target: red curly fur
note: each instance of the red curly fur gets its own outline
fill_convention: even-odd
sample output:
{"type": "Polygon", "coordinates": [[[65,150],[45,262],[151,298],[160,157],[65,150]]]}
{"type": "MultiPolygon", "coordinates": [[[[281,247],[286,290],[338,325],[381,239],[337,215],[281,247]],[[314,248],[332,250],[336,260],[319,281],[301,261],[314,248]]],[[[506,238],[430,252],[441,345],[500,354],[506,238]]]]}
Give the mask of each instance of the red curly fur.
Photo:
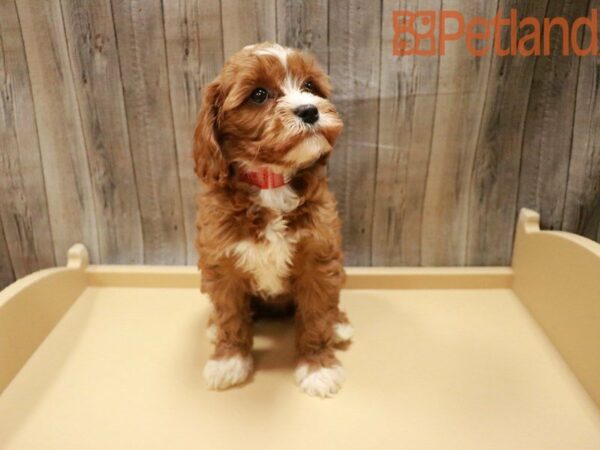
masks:
{"type": "MultiPolygon", "coordinates": [[[[232,57],[215,80],[204,88],[203,99],[194,138],[195,171],[204,186],[198,200],[197,240],[203,292],[209,296],[215,309],[210,322],[218,328],[212,361],[236,356],[249,357],[252,344],[252,314],[257,304],[285,306],[285,302],[293,302],[296,310],[297,347],[301,363],[309,365],[311,371],[339,364],[334,355],[334,327],[336,323],[347,323],[347,318],[339,309],[339,293],[345,278],[341,245],[340,223],[334,197],[327,185],[326,161],[343,125],[329,100],[330,90],[328,79],[309,55],[266,43],[246,48],[232,57]],[[266,292],[254,272],[244,265],[244,258],[252,260],[253,245],[269,245],[270,226],[278,231],[277,239],[284,241],[285,249],[291,249],[284,276],[277,280],[278,292],[266,292]],[[260,189],[237,179],[240,170],[265,166],[286,174],[288,185],[297,198],[297,207],[284,211],[264,205],[260,198],[260,189]],[[295,90],[296,97],[313,99],[323,120],[314,127],[299,125],[283,85],[291,80],[300,84],[308,79],[312,84],[309,96],[295,90]],[[259,106],[248,99],[258,86],[266,89],[274,96],[259,106]],[[310,138],[307,149],[310,159],[298,148],[310,138]],[[249,249],[241,256],[240,244],[249,249]]],[[[225,387],[233,383],[212,386],[225,387]]]]}

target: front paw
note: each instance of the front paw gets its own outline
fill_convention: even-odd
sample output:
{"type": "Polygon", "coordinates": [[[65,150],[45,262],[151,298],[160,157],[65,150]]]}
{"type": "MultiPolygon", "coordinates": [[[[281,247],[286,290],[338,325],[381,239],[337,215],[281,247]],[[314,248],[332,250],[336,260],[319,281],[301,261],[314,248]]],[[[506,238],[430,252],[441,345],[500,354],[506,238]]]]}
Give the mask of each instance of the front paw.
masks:
{"type": "Polygon", "coordinates": [[[340,390],[341,386],[345,380],[345,373],[343,367],[338,364],[329,367],[321,366],[312,366],[306,363],[300,363],[297,367],[295,372],[296,380],[302,391],[309,395],[324,398],[328,398],[333,396],[340,390]]]}
{"type": "Polygon", "coordinates": [[[209,359],[204,368],[204,377],[210,389],[219,390],[226,389],[232,386],[240,384],[247,380],[253,369],[253,361],[251,355],[245,356],[238,354],[227,358],[215,359],[209,359]]]}
{"type": "Polygon", "coordinates": [[[334,333],[334,343],[336,344],[349,343],[352,339],[354,333],[354,329],[352,325],[348,322],[339,322],[335,324],[333,329],[334,333]]]}

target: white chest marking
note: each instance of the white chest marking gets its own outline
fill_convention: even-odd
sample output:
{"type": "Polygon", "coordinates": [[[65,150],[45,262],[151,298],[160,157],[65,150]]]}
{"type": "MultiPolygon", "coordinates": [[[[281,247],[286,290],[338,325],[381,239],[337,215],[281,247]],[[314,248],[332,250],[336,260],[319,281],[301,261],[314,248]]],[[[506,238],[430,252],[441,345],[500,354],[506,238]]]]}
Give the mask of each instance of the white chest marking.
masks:
{"type": "Polygon", "coordinates": [[[257,291],[269,295],[277,295],[283,293],[285,285],[284,280],[288,276],[297,238],[286,233],[286,222],[280,215],[266,226],[263,232],[263,240],[259,242],[251,240],[241,241],[233,246],[232,253],[237,256],[237,266],[252,274],[257,291]]]}
{"type": "Polygon", "coordinates": [[[299,198],[292,188],[288,184],[272,189],[261,189],[259,195],[260,204],[265,207],[283,212],[288,212],[297,208],[299,204],[299,198]]]}

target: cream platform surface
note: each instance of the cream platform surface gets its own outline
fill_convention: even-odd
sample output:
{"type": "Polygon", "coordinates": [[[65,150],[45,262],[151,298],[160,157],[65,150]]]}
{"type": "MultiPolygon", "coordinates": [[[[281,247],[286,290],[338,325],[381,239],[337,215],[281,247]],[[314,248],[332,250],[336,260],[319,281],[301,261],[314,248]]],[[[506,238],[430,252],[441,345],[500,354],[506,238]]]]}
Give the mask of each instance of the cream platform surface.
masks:
{"type": "Polygon", "coordinates": [[[303,395],[294,383],[293,322],[259,322],[255,327],[254,355],[257,371],[244,386],[221,392],[207,391],[201,370],[211,350],[204,333],[209,301],[198,292],[199,276],[194,268],[102,266],[88,265],[84,247],[73,247],[67,267],[42,271],[22,279],[0,292],[0,448],[45,450],[142,449],[362,449],[554,449],[567,450],[600,449],[600,245],[568,233],[539,231],[537,214],[524,209],[519,220],[512,268],[416,269],[351,269],[341,301],[356,329],[353,346],[339,354],[349,378],[336,398],[322,400],[303,395]]]}

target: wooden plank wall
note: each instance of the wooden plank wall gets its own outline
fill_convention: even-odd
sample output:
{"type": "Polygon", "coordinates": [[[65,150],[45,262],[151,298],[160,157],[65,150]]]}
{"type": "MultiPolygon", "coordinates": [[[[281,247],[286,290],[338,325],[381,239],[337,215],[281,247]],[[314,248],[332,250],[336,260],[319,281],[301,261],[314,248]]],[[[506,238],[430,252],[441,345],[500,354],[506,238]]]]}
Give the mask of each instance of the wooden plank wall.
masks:
{"type": "MultiPolygon", "coordinates": [[[[329,165],[330,177],[342,217],[348,265],[502,265],[510,262],[514,223],[519,207],[539,209],[544,227],[573,231],[600,241],[600,60],[596,57],[561,56],[559,33],[553,35],[553,55],[546,57],[472,57],[462,44],[450,45],[446,56],[396,57],[392,55],[392,10],[459,10],[467,16],[491,16],[517,7],[520,17],[562,16],[572,20],[600,7],[600,0],[381,0],[244,0],[98,0],[90,3],[73,0],[0,0],[0,287],[37,269],[64,263],[69,245],[84,241],[96,263],[194,264],[194,198],[197,187],[190,158],[190,143],[202,87],[217,75],[225,59],[245,45],[266,39],[312,51],[331,75],[336,101],[347,125],[329,165]]],[[[581,42],[590,43],[589,30],[580,36],[581,42]]],[[[511,37],[505,32],[501,39],[506,48],[511,37]]]]}

